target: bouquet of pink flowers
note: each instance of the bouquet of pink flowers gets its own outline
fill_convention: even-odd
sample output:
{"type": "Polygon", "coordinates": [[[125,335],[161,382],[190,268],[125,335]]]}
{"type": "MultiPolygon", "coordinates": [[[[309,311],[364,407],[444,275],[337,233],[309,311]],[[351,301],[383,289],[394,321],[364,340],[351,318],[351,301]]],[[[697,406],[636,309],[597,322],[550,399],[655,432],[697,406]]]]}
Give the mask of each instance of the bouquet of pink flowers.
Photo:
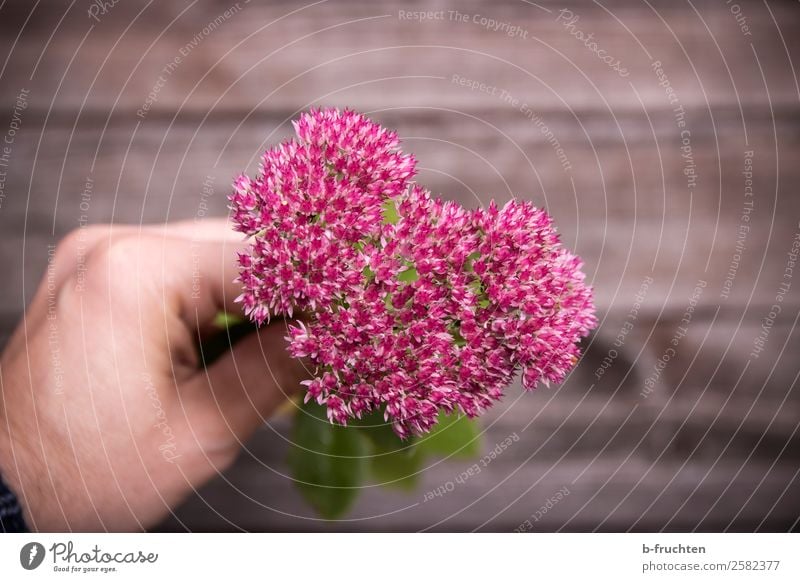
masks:
{"type": "Polygon", "coordinates": [[[455,203],[437,199],[414,181],[416,159],[400,150],[398,136],[352,110],[320,109],[302,115],[294,124],[297,136],[266,152],[256,178],[241,175],[230,198],[235,228],[251,238],[250,250],[240,255],[241,302],[248,317],[260,324],[276,316],[303,315],[291,323],[287,346],[292,356],[311,361],[314,377],[306,385],[305,399],[325,408],[329,421],[343,425],[378,413],[402,439],[430,432],[442,415],[456,412],[475,418],[498,399],[519,372],[525,388],[562,380],[579,358],[578,341],[596,325],[591,290],[585,283],[580,259],[562,247],[549,215],[527,202],[511,201],[500,209],[492,201],[487,208],[468,210],[455,203]]]}

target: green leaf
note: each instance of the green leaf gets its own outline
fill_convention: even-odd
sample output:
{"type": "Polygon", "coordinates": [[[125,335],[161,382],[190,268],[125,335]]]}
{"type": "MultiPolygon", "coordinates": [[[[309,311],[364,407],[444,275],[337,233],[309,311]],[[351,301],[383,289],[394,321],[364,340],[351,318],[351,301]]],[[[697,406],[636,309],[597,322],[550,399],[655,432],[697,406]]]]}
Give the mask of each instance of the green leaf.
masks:
{"type": "Polygon", "coordinates": [[[390,423],[384,420],[383,411],[374,411],[370,413],[363,415],[361,419],[355,419],[350,422],[350,426],[357,428],[369,441],[378,451],[392,451],[402,448],[407,445],[394,433],[390,423]]]}
{"type": "Polygon", "coordinates": [[[454,344],[459,347],[466,346],[467,342],[460,332],[460,321],[454,321],[448,326],[448,330],[453,339],[454,344]]]}
{"type": "Polygon", "coordinates": [[[400,272],[397,277],[398,281],[403,282],[409,283],[417,281],[419,277],[417,270],[413,267],[410,267],[404,271],[400,272]]]}
{"type": "MultiPolygon", "coordinates": [[[[369,467],[372,477],[382,486],[395,488],[407,491],[414,489],[417,485],[423,459],[423,455],[417,446],[412,442],[403,443],[406,448],[383,454],[377,451],[370,459],[369,467]]],[[[394,438],[399,441],[399,437],[394,438]]]]}
{"type": "Polygon", "coordinates": [[[388,199],[384,201],[382,206],[383,212],[383,222],[386,224],[396,224],[399,220],[399,215],[393,199],[388,199]]]}
{"type": "Polygon", "coordinates": [[[467,272],[473,272],[473,262],[482,256],[481,255],[480,252],[476,251],[467,256],[464,265],[464,270],[467,272]]]}
{"type": "Polygon", "coordinates": [[[488,299],[483,299],[478,302],[478,303],[481,308],[487,308],[491,305],[491,301],[488,299]]]}
{"type": "Polygon", "coordinates": [[[327,418],[325,408],[312,401],[301,408],[295,418],[292,436],[293,444],[289,451],[289,465],[298,488],[303,496],[321,516],[327,519],[335,519],[345,514],[354,501],[364,480],[367,466],[368,444],[362,432],[351,427],[344,427],[330,423],[327,418]]]}
{"type": "Polygon", "coordinates": [[[244,323],[245,321],[244,317],[240,315],[223,311],[218,313],[217,314],[214,319],[213,324],[216,328],[224,330],[235,326],[244,323]]]}
{"type": "Polygon", "coordinates": [[[453,330],[455,331],[451,331],[451,336],[453,337],[453,341],[456,346],[461,347],[465,346],[467,343],[466,339],[462,336],[458,330],[453,330]]]}
{"type": "Polygon", "coordinates": [[[460,416],[456,413],[448,414],[440,413],[437,424],[433,428],[430,433],[419,438],[419,449],[425,454],[459,458],[472,458],[477,456],[481,451],[480,433],[476,422],[465,416],[460,416]]]}
{"type": "Polygon", "coordinates": [[[391,424],[384,421],[382,411],[376,411],[353,422],[353,429],[361,431],[369,441],[371,446],[371,456],[369,460],[369,467],[371,475],[380,485],[409,491],[416,486],[422,462],[423,456],[414,440],[403,441],[392,431],[391,424]]]}

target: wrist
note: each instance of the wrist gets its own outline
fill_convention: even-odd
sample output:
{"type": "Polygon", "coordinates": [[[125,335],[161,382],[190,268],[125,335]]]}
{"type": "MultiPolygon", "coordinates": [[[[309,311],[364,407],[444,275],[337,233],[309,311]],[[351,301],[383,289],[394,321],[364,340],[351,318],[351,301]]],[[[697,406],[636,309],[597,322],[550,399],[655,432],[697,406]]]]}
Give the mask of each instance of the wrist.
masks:
{"type": "Polygon", "coordinates": [[[18,499],[13,491],[8,488],[0,473],[0,533],[24,532],[28,531],[18,499]]]}
{"type": "MultiPolygon", "coordinates": [[[[28,530],[28,520],[23,512],[21,489],[13,457],[10,453],[9,441],[7,431],[9,427],[6,423],[5,430],[0,429],[0,533],[23,532],[28,530]]],[[[0,415],[0,423],[4,419],[0,415]]]]}
{"type": "MultiPolygon", "coordinates": [[[[64,514],[59,509],[59,503],[52,489],[47,487],[50,472],[44,462],[41,451],[31,447],[18,439],[10,439],[7,431],[0,429],[0,475],[9,494],[14,496],[20,509],[20,518],[27,528],[21,531],[61,531],[66,525],[64,514]]],[[[7,424],[4,428],[9,429],[7,424]]]]}

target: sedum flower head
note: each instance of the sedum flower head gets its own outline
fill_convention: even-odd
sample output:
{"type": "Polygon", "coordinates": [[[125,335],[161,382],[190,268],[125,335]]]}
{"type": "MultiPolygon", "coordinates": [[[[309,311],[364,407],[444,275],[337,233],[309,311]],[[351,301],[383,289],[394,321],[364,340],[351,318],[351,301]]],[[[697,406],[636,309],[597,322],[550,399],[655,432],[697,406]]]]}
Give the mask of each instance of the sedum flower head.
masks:
{"type": "Polygon", "coordinates": [[[520,371],[525,388],[534,388],[538,382],[561,382],[580,355],[576,343],[596,325],[591,289],[585,285],[580,259],[561,246],[549,215],[529,203],[512,201],[499,209],[493,201],[486,209],[467,210],[455,203],[440,200],[412,181],[415,174],[415,158],[400,151],[398,137],[356,112],[322,108],[302,115],[294,125],[297,137],[266,152],[257,178],[239,176],[230,199],[236,229],[252,238],[249,250],[239,255],[243,310],[259,324],[273,316],[305,314],[289,326],[289,354],[308,359],[315,367],[315,378],[306,382],[306,398],[327,406],[329,418],[338,424],[380,408],[399,436],[428,432],[441,411],[460,411],[474,418],[502,396],[504,389],[520,371]]]}

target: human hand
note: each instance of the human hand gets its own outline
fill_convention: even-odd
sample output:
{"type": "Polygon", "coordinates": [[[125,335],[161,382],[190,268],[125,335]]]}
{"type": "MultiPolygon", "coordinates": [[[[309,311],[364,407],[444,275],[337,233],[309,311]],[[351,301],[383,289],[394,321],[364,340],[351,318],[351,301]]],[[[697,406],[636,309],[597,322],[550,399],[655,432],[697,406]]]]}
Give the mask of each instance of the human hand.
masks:
{"type": "Polygon", "coordinates": [[[197,348],[198,340],[215,332],[214,320],[219,311],[241,312],[232,302],[238,294],[236,252],[240,242],[223,220],[140,227],[94,226],[70,234],[50,256],[47,272],[23,320],[0,358],[0,472],[23,506],[28,527],[42,531],[128,531],[149,528],[165,517],[186,495],[232,463],[243,442],[304,378],[302,365],[285,353],[285,323],[276,322],[246,337],[206,368],[197,348]]]}

